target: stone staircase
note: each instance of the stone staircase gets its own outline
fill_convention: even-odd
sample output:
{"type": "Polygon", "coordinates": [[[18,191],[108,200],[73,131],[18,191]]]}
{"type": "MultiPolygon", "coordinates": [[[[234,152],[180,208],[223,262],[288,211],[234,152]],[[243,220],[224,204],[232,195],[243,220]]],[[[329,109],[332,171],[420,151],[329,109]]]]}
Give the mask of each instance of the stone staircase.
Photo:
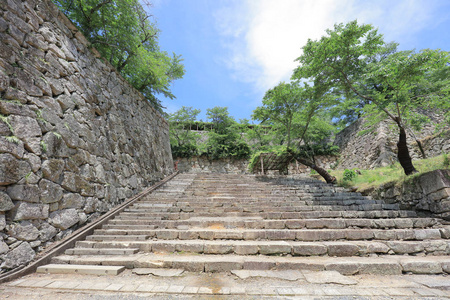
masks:
{"type": "Polygon", "coordinates": [[[52,264],[123,266],[130,268],[176,268],[191,271],[218,272],[236,270],[335,270],[345,275],[360,274],[397,274],[408,273],[429,274],[450,273],[450,226],[435,218],[417,216],[416,212],[402,210],[395,204],[387,204],[379,200],[374,200],[310,178],[263,177],[246,175],[212,174],[180,174],[157,190],[135,203],[84,240],[78,241],[75,248],[66,250],[65,255],[53,257],[52,264]]]}

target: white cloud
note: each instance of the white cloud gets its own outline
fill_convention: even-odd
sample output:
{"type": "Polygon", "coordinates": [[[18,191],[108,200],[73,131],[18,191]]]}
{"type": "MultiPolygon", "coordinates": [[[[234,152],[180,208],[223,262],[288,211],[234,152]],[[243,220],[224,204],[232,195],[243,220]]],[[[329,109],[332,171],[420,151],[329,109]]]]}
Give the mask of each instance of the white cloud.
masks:
{"type": "Polygon", "coordinates": [[[412,37],[415,32],[425,27],[431,19],[432,12],[437,9],[429,1],[413,0],[401,0],[396,1],[388,0],[369,1],[351,0],[248,0],[244,2],[233,2],[233,5],[220,9],[216,15],[217,27],[223,38],[223,44],[229,51],[229,56],[222,61],[232,70],[233,76],[236,80],[252,83],[256,91],[260,93],[274,86],[280,81],[288,81],[297,63],[293,61],[301,54],[301,47],[306,44],[308,38],[317,39],[325,34],[325,29],[330,28],[336,23],[345,22],[356,19],[363,23],[370,23],[379,28],[381,33],[385,34],[386,41],[394,40],[401,43],[405,39],[412,37]]]}

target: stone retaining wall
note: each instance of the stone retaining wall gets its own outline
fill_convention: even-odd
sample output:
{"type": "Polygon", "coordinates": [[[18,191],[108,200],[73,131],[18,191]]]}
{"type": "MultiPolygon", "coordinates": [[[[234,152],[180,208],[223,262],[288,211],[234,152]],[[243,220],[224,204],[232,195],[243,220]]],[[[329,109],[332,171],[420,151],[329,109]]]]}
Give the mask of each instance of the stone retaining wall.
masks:
{"type": "Polygon", "coordinates": [[[409,209],[443,218],[450,221],[450,170],[446,169],[444,170],[437,170],[429,172],[413,178],[400,186],[390,183],[385,184],[374,190],[362,191],[363,194],[369,195],[376,199],[383,199],[388,203],[399,203],[402,209],[409,209]]]}
{"type": "MultiPolygon", "coordinates": [[[[349,126],[337,134],[334,142],[340,149],[340,161],[338,167],[340,169],[346,169],[359,168],[368,169],[390,165],[397,161],[398,128],[391,129],[393,123],[387,120],[379,123],[375,131],[362,134],[358,133],[365,129],[364,120],[360,119],[349,126]]],[[[422,142],[422,146],[427,157],[432,157],[450,151],[450,130],[440,135],[433,135],[435,127],[432,123],[425,125],[421,132],[415,134],[418,140],[422,142]]],[[[407,138],[410,154],[413,160],[422,158],[419,148],[411,132],[407,130],[407,138]]],[[[434,122],[438,122],[439,116],[432,115],[431,117],[434,122]]]]}
{"type": "Polygon", "coordinates": [[[158,112],[107,63],[102,60],[95,49],[90,49],[87,40],[50,0],[0,0],[0,264],[1,272],[26,263],[48,244],[69,234],[78,226],[114,206],[173,171],[173,163],[170,150],[168,125],[158,112]]]}
{"type": "MultiPolygon", "coordinates": [[[[186,173],[196,173],[209,172],[222,173],[243,174],[248,173],[248,160],[242,159],[243,160],[224,159],[214,160],[212,161],[202,156],[203,157],[181,158],[177,158],[173,160],[178,162],[178,171],[186,173]]],[[[338,157],[334,156],[316,156],[316,163],[328,170],[332,168],[337,163],[338,157]]],[[[311,170],[307,167],[294,161],[289,166],[289,174],[310,174],[311,170]]],[[[271,170],[270,173],[274,173],[271,170]]]]}

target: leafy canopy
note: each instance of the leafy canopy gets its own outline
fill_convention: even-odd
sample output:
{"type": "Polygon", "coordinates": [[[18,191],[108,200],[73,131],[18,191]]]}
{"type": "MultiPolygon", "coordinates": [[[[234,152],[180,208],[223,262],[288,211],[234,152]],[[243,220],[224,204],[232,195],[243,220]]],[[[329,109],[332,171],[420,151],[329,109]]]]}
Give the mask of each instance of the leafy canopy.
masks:
{"type": "Polygon", "coordinates": [[[180,56],[174,54],[170,55],[166,52],[161,50],[158,44],[159,31],[155,23],[138,0],[53,0],[66,16],[74,22],[85,36],[100,53],[102,57],[108,60],[121,74],[125,78],[151,102],[156,108],[161,109],[160,101],[155,95],[160,94],[173,99],[174,95],[170,92],[170,86],[173,81],[181,78],[184,74],[184,67],[180,56]]]}

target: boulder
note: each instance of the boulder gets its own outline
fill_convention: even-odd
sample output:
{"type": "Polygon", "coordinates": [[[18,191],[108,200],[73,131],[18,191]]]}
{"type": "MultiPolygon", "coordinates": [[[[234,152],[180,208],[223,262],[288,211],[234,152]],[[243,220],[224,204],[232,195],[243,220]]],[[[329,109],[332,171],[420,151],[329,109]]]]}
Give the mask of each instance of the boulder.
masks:
{"type": "Polygon", "coordinates": [[[6,219],[4,214],[0,214],[0,231],[2,231],[6,226],[6,219]]]}
{"type": "Polygon", "coordinates": [[[0,154],[0,185],[8,185],[13,184],[17,182],[24,177],[30,172],[31,172],[31,168],[28,162],[20,160],[16,158],[12,155],[8,153],[0,154]]]}
{"type": "Polygon", "coordinates": [[[81,195],[74,193],[69,193],[64,195],[59,207],[60,209],[75,208],[81,208],[84,206],[85,200],[81,195]]]}
{"type": "Polygon", "coordinates": [[[65,209],[67,210],[56,211],[51,213],[49,217],[49,222],[54,226],[62,230],[65,230],[78,223],[80,219],[78,213],[76,209],[65,209]]]}
{"type": "Polygon", "coordinates": [[[59,183],[61,175],[64,169],[65,164],[64,160],[60,159],[51,159],[44,161],[41,168],[43,173],[43,177],[54,182],[59,183]]]}
{"type": "Polygon", "coordinates": [[[39,239],[43,242],[49,241],[51,239],[58,233],[58,230],[56,228],[46,222],[41,225],[39,233],[39,239]]]}
{"type": "Polygon", "coordinates": [[[57,184],[51,181],[44,179],[42,179],[39,183],[39,187],[41,191],[40,199],[42,203],[46,204],[53,203],[57,202],[62,199],[63,195],[63,189],[57,184]]]}
{"type": "Polygon", "coordinates": [[[0,212],[2,212],[10,210],[15,207],[9,195],[5,193],[0,191],[0,212]]]}
{"type": "Polygon", "coordinates": [[[8,246],[5,242],[1,241],[0,242],[0,255],[5,253],[9,251],[9,247],[8,246]]]}
{"type": "Polygon", "coordinates": [[[16,223],[14,223],[8,226],[8,234],[13,237],[19,240],[28,241],[33,241],[37,239],[39,235],[39,230],[35,227],[29,222],[25,221],[20,224],[16,223]]]}
{"type": "Polygon", "coordinates": [[[15,221],[27,220],[40,219],[44,219],[48,218],[49,212],[49,205],[37,204],[24,202],[20,202],[12,211],[12,219],[15,221]]]}
{"type": "Polygon", "coordinates": [[[33,203],[38,203],[39,201],[40,188],[36,185],[26,184],[19,184],[17,185],[11,186],[7,188],[7,193],[12,200],[19,201],[23,201],[33,203]]]}
{"type": "Polygon", "coordinates": [[[1,267],[5,269],[10,269],[18,267],[26,264],[32,260],[33,260],[35,256],[35,252],[34,251],[28,242],[22,242],[20,245],[15,248],[5,255],[5,260],[1,267]]]}

